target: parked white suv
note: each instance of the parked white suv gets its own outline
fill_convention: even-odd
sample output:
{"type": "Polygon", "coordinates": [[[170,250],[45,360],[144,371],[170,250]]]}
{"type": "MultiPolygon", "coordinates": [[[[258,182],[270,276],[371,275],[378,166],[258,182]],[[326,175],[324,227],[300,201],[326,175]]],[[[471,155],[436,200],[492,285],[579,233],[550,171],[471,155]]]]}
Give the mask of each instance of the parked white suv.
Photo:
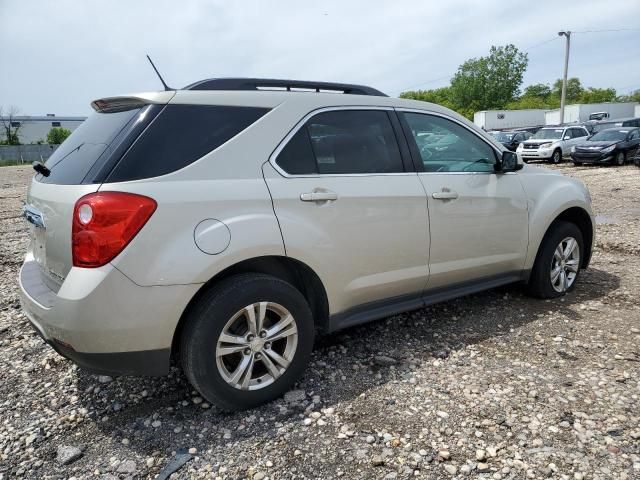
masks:
{"type": "Polygon", "coordinates": [[[539,130],[529,139],[520,144],[516,151],[526,163],[529,160],[545,160],[555,164],[562,162],[563,158],[569,156],[573,146],[583,141],[590,135],[587,129],[581,126],[561,127],[546,127],[539,130]]]}
{"type": "Polygon", "coordinates": [[[329,332],[504,284],[524,282],[531,293],[542,298],[559,297],[574,288],[581,269],[588,266],[595,232],[589,194],[582,183],[555,172],[518,163],[516,155],[458,114],[433,104],[387,97],[372,88],[352,85],[249,79],[219,79],[199,82],[182,90],[106,98],[92,102],[95,111],[37,171],[28,191],[25,216],[31,224],[31,242],[19,277],[23,310],[43,338],[61,354],[89,370],[114,374],[166,374],[172,355],[205,398],[227,410],[252,407],[283,394],[303,372],[317,331],[329,332]]]}

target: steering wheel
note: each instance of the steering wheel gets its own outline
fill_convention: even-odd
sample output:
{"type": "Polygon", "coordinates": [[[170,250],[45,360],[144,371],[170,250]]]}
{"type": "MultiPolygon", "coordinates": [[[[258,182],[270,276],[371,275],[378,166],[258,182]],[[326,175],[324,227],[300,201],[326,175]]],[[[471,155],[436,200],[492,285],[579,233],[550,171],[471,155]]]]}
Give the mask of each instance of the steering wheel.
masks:
{"type": "Polygon", "coordinates": [[[428,159],[432,157],[433,153],[427,146],[423,146],[421,147],[420,148],[420,153],[423,159],[423,160],[428,159]]]}

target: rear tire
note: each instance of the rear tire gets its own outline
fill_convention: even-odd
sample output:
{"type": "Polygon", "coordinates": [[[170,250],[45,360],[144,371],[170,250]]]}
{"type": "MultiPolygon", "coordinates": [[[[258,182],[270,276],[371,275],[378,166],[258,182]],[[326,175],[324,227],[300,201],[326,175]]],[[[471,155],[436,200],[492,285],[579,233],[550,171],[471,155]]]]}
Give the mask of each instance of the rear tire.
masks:
{"type": "Polygon", "coordinates": [[[184,372],[191,383],[208,401],[227,411],[231,411],[252,408],[275,399],[288,391],[305,369],[312,350],[314,337],[314,326],[312,313],[303,295],[294,287],[281,279],[263,274],[251,273],[238,275],[225,279],[204,294],[189,311],[181,338],[181,361],[184,372]]]}
{"type": "Polygon", "coordinates": [[[617,166],[624,166],[626,161],[624,152],[619,152],[616,156],[615,162],[617,166]]]}
{"type": "Polygon", "coordinates": [[[527,286],[527,292],[532,296],[545,299],[557,298],[573,290],[577,282],[584,256],[584,241],[580,229],[573,223],[562,221],[556,221],[549,229],[542,241],[527,286]],[[557,251],[559,247],[564,252],[571,253],[565,258],[561,259],[557,251]],[[577,253],[574,249],[568,252],[571,245],[568,239],[575,241],[577,253]],[[552,271],[560,275],[554,279],[552,271]]]}
{"type": "Polygon", "coordinates": [[[560,149],[556,149],[553,153],[551,158],[550,159],[551,163],[556,164],[560,164],[562,161],[562,152],[560,149]]]}

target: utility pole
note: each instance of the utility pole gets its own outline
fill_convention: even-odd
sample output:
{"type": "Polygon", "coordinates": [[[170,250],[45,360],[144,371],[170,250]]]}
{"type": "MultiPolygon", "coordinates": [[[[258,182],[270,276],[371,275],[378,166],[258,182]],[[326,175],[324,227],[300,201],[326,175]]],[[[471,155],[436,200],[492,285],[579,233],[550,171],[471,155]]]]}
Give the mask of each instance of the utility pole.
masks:
{"type": "Polygon", "coordinates": [[[560,124],[564,124],[564,119],[566,96],[567,83],[568,69],[570,46],[570,41],[571,31],[560,31],[557,35],[566,37],[565,59],[564,66],[564,71],[562,87],[561,95],[560,118],[560,124]]]}

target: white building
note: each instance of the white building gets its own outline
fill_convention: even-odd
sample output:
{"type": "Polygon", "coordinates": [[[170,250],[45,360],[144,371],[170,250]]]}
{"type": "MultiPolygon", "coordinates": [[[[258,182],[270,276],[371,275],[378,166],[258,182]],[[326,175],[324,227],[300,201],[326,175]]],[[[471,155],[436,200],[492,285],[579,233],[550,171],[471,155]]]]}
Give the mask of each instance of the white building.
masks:
{"type": "MultiPolygon", "coordinates": [[[[634,102],[618,103],[608,102],[606,103],[582,104],[573,104],[565,106],[564,123],[575,123],[588,121],[591,113],[604,112],[608,113],[610,119],[634,117],[634,109],[638,104],[634,102]]],[[[545,125],[556,125],[560,123],[560,109],[556,109],[545,112],[545,125]]]]}
{"type": "MultiPolygon", "coordinates": [[[[46,143],[47,133],[54,127],[63,127],[73,132],[87,117],[78,117],[66,116],[60,117],[53,115],[47,115],[45,116],[15,116],[11,119],[13,128],[19,127],[18,134],[19,140],[21,144],[31,144],[41,142],[46,143]]],[[[5,140],[5,131],[0,129],[0,140],[5,140]]],[[[8,117],[2,117],[2,120],[8,120],[8,117]]]]}
{"type": "Polygon", "coordinates": [[[540,109],[523,109],[521,110],[500,110],[480,111],[474,113],[474,123],[478,126],[487,130],[500,130],[527,127],[544,126],[545,118],[545,112],[548,110],[540,109]]]}

